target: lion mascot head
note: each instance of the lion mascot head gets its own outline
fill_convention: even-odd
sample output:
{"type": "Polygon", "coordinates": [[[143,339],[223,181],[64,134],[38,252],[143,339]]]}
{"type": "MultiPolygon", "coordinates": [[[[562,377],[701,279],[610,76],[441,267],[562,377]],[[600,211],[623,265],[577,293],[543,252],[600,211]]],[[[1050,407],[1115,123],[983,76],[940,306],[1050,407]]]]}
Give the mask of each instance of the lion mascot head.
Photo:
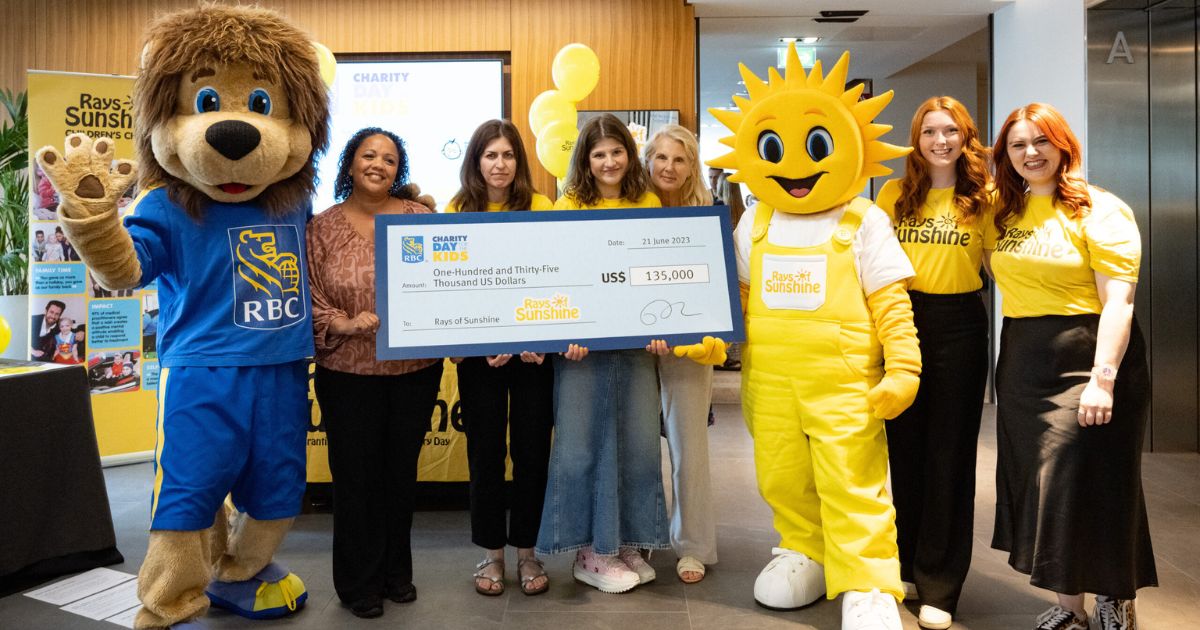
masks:
{"type": "Polygon", "coordinates": [[[307,204],[314,193],[316,161],[328,146],[328,95],[321,76],[317,52],[309,38],[272,11],[250,7],[208,6],[166,15],[148,28],[133,97],[140,188],[166,185],[170,198],[195,219],[201,218],[208,201],[238,203],[255,199],[273,217],[307,204]]]}

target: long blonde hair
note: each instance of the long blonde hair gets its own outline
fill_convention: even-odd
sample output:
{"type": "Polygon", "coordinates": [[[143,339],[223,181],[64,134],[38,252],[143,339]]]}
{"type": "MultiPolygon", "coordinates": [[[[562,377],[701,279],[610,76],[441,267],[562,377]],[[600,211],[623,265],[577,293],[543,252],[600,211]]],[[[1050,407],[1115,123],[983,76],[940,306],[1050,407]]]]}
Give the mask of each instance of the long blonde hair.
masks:
{"type": "MultiPolygon", "coordinates": [[[[667,140],[677,141],[682,146],[689,165],[687,176],[680,189],[683,206],[699,206],[712,205],[713,201],[712,195],[705,184],[700,170],[699,149],[695,136],[691,131],[679,125],[669,124],[660,129],[645,145],[643,151],[643,159],[647,172],[652,174],[652,162],[658,147],[658,143],[667,140]]],[[[663,192],[656,190],[660,199],[664,198],[663,192]]],[[[653,188],[653,175],[650,179],[653,188]]]]}

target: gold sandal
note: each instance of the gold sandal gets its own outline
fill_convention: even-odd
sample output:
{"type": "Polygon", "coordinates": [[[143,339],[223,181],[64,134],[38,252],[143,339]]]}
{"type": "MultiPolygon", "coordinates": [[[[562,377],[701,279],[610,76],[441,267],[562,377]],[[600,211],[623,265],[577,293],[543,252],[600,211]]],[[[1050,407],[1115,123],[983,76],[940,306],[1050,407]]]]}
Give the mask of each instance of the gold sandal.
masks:
{"type": "Polygon", "coordinates": [[[505,589],[504,580],[504,558],[494,559],[486,558],[476,565],[476,572],[473,574],[476,593],[486,596],[497,596],[502,595],[505,589]],[[496,577],[484,574],[483,572],[489,565],[498,564],[500,568],[500,576],[496,577]],[[481,587],[479,580],[481,579],[487,580],[491,583],[488,588],[481,587]],[[491,588],[498,584],[501,585],[499,589],[491,588]]]}
{"type": "Polygon", "coordinates": [[[527,596],[537,595],[546,592],[549,586],[549,581],[548,576],[545,571],[543,562],[539,559],[535,557],[518,559],[518,574],[520,577],[520,587],[522,592],[527,596]],[[521,569],[527,563],[533,563],[537,565],[538,571],[531,575],[521,575],[521,569]],[[540,588],[534,588],[530,586],[538,577],[546,577],[546,580],[540,588]]]}

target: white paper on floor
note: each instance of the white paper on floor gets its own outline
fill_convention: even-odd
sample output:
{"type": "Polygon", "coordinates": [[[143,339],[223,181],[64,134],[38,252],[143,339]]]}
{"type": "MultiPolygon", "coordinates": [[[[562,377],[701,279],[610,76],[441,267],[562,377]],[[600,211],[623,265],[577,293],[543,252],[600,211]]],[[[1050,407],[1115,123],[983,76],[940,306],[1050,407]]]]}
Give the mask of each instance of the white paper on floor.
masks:
{"type": "Polygon", "coordinates": [[[26,593],[26,596],[55,605],[60,606],[83,599],[128,581],[135,579],[135,575],[125,573],[105,568],[97,568],[26,593]]]}
{"type": "Polygon", "coordinates": [[[137,612],[140,608],[140,604],[131,608],[130,609],[106,619],[104,620],[106,621],[132,629],[135,617],[137,612]]]}
{"type": "Polygon", "coordinates": [[[97,620],[105,619],[139,605],[139,601],[137,597],[137,580],[131,580],[73,603],[62,608],[62,610],[97,620]]]}

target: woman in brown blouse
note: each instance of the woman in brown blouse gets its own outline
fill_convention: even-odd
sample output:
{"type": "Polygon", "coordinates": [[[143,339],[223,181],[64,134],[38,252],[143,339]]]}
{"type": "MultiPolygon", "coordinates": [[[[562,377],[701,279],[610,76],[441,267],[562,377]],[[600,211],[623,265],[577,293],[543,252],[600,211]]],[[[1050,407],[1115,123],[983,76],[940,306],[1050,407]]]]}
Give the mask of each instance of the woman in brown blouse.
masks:
{"type": "Polygon", "coordinates": [[[334,196],[342,201],[315,217],[308,226],[307,239],[316,352],[315,392],[326,424],[330,465],[334,488],[333,576],[336,593],[357,617],[377,617],[383,614],[382,597],[405,603],[414,600],[410,536],[418,458],[439,390],[443,363],[436,359],[380,361],[375,358],[375,337],[380,322],[376,314],[374,217],[379,214],[431,213],[431,209],[414,200],[402,141],[395,134],[375,127],[357,131],[341,154],[334,196]]]}

